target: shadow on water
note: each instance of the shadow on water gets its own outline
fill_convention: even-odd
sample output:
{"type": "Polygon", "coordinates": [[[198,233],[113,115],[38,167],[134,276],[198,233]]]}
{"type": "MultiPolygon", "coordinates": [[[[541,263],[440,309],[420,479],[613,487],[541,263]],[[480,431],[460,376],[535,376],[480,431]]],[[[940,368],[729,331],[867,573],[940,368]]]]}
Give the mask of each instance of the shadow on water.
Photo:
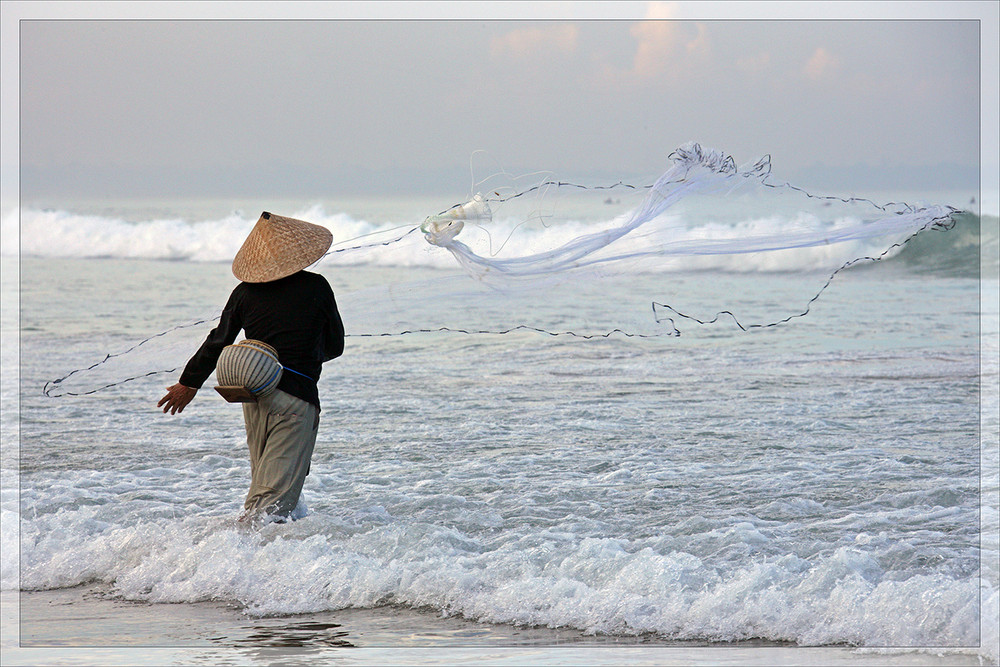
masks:
{"type": "Polygon", "coordinates": [[[259,648],[326,648],[331,647],[352,648],[356,645],[347,640],[349,633],[342,629],[342,625],[336,623],[316,622],[302,622],[285,625],[264,625],[260,623],[244,628],[249,633],[244,637],[230,639],[226,637],[210,637],[211,640],[237,647],[253,646],[259,648]]]}

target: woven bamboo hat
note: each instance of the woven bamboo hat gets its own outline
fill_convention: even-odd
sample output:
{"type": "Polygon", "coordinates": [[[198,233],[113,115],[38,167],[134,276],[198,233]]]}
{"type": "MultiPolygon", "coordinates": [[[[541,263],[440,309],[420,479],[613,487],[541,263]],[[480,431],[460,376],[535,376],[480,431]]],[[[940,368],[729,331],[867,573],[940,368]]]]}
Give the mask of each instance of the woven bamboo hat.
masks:
{"type": "Polygon", "coordinates": [[[304,269],[322,258],[332,244],[332,233],[324,227],[303,221],[263,212],[260,218],[237,253],[232,265],[233,274],[241,281],[251,283],[264,283],[286,277],[304,269]]]}

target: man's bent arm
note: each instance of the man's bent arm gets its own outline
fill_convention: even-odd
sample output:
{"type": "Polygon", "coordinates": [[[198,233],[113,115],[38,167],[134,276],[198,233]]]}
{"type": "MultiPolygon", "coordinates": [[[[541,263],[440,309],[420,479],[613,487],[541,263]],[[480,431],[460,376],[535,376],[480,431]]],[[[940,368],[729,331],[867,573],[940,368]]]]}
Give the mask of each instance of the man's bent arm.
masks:
{"type": "Polygon", "coordinates": [[[210,332],[200,348],[188,362],[180,377],[180,384],[197,389],[201,386],[214,370],[219,357],[224,347],[233,343],[242,327],[242,322],[237,311],[238,297],[235,289],[220,317],[219,324],[210,332]]]}

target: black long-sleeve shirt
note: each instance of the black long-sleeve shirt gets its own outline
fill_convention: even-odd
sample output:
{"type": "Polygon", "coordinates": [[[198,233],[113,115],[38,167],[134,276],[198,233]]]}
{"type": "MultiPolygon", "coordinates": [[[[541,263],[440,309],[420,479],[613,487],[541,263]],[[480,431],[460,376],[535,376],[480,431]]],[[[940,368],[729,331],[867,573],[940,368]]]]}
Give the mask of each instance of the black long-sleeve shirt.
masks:
{"type": "Polygon", "coordinates": [[[218,326],[210,332],[203,344],[187,364],[179,380],[185,386],[200,388],[213,371],[224,347],[233,343],[240,330],[244,330],[247,338],[261,341],[275,347],[280,362],[285,369],[277,388],[320,407],[317,385],[323,362],[339,357],[344,351],[344,328],[331,287],[323,276],[305,271],[300,271],[283,279],[265,283],[240,283],[233,291],[222,313],[218,326]]]}

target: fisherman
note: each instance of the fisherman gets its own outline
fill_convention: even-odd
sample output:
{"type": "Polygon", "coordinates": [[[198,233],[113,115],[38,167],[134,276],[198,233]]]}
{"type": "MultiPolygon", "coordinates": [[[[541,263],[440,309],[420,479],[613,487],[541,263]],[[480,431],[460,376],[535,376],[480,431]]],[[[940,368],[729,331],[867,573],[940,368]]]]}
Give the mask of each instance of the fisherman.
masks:
{"type": "Polygon", "coordinates": [[[217,325],[186,365],[177,383],[167,388],[168,392],[156,405],[172,415],[183,411],[215,368],[224,347],[231,345],[242,328],[248,339],[259,340],[273,347],[284,370],[276,390],[243,405],[251,468],[251,481],[240,522],[285,521],[295,511],[309,467],[318,431],[320,404],[317,385],[323,363],[342,355],[344,347],[344,328],[332,290],[324,276],[303,270],[322,258],[332,243],[332,233],[321,226],[264,212],[236,255],[232,265],[233,275],[242,282],[233,290],[217,325]]]}

